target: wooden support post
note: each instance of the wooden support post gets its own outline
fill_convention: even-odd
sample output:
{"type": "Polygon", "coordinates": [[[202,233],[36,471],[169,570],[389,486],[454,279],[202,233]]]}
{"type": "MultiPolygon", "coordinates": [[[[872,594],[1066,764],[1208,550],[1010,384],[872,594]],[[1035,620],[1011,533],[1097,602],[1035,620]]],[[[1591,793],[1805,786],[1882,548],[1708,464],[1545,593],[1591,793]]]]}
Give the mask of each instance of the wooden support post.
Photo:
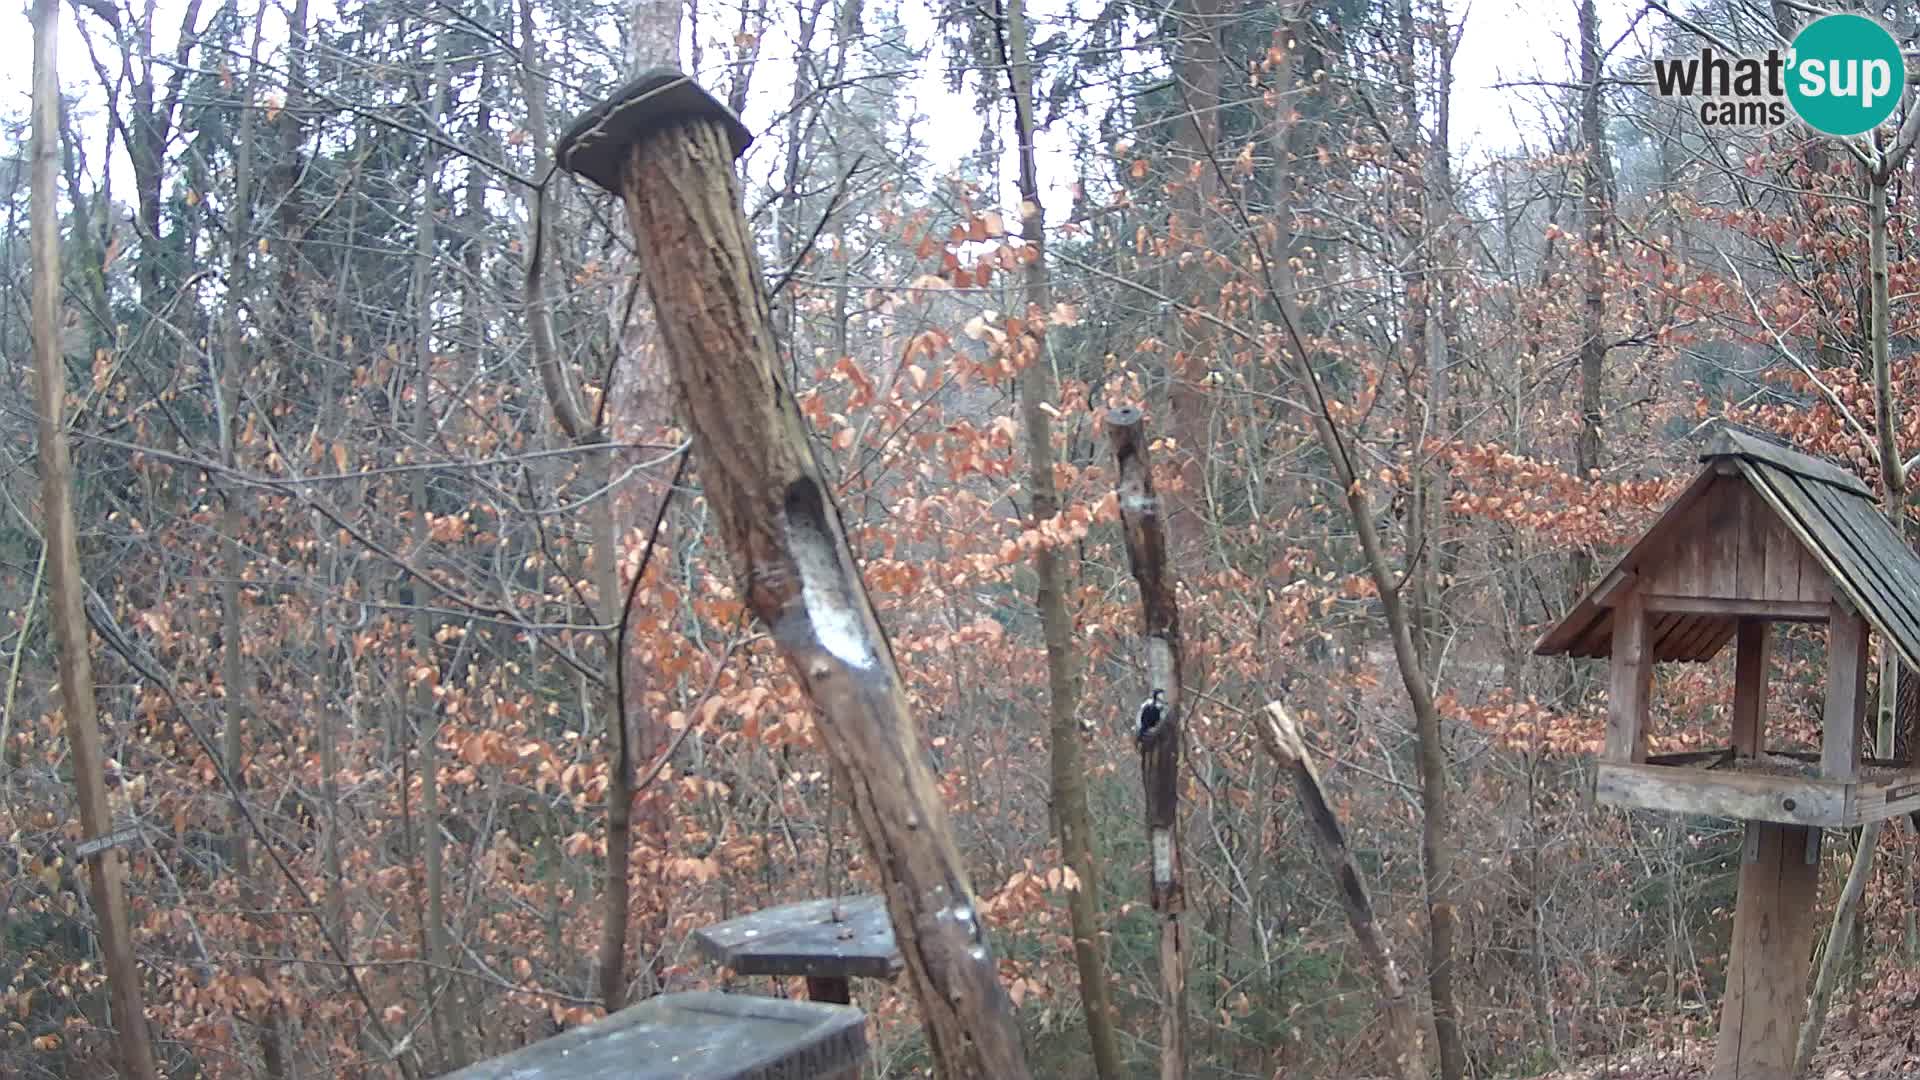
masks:
{"type": "Polygon", "coordinates": [[[558,163],[622,195],[682,414],[694,438],[698,468],[720,537],[733,557],[740,597],[766,628],[820,714],[823,740],[850,780],[850,803],[877,873],[937,1071],[946,1078],[1029,1076],[1019,1030],[966,873],[887,639],[878,622],[794,395],[783,379],[765,288],[732,163],[751,138],[736,116],[679,72],[659,70],[642,74],[573,124],[556,149],[558,163]]]}
{"type": "Polygon", "coordinates": [[[808,999],[817,1002],[837,1004],[851,1004],[850,980],[843,977],[824,977],[808,976],[806,980],[808,999]]]}
{"type": "Polygon", "coordinates": [[[1626,594],[1615,607],[1611,663],[1610,716],[1605,753],[1608,761],[1639,764],[1646,761],[1653,657],[1653,644],[1649,639],[1649,622],[1642,595],[1635,591],[1626,594]]]}
{"type": "MultiPolygon", "coordinates": [[[[804,976],[810,1002],[851,1004],[851,977],[893,979],[903,966],[883,899],[875,894],[802,901],[753,912],[694,932],[693,939],[709,958],[741,975],[804,976]]],[[[834,1076],[830,1080],[857,1080],[857,1066],[834,1076]]]]}
{"type": "Polygon", "coordinates": [[[1754,757],[1764,746],[1766,693],[1772,635],[1770,622],[1755,618],[1741,618],[1736,633],[1735,683],[1732,716],[1732,745],[1737,757],[1754,757]]]}
{"type": "Polygon", "coordinates": [[[1806,860],[1806,851],[1817,829],[1750,820],[1744,825],[1758,853],[1741,866],[1728,974],[1715,1061],[1709,1080],[1792,1080],[1796,1042],[1805,1006],[1807,976],[1814,940],[1814,910],[1819,868],[1806,860]]]}
{"type": "Polygon", "coordinates": [[[1130,566],[1141,592],[1145,657],[1150,694],[1158,695],[1161,718],[1139,741],[1150,853],[1150,903],[1161,919],[1160,966],[1162,981],[1161,1079],[1180,1080],[1186,1073],[1185,989],[1186,975],[1182,921],[1184,898],[1179,819],[1180,752],[1183,733],[1182,652],[1175,576],[1168,564],[1163,509],[1153,484],[1144,419],[1138,408],[1120,407],[1108,413],[1107,431],[1117,462],[1117,499],[1130,566]]]}
{"type": "Polygon", "coordinates": [[[1868,628],[1865,619],[1836,600],[1829,617],[1828,636],[1828,680],[1821,740],[1821,774],[1823,778],[1853,781],[1858,780],[1861,748],[1860,727],[1865,708],[1868,628]]]}

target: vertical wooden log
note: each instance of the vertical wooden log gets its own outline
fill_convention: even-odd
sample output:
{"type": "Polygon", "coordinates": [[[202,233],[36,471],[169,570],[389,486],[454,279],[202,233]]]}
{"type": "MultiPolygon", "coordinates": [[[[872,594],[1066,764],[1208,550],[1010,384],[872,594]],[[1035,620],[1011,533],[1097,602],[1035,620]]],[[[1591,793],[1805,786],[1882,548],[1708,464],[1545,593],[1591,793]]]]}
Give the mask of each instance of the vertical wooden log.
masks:
{"type": "Polygon", "coordinates": [[[1814,938],[1814,912],[1819,866],[1808,862],[1806,852],[1816,829],[1751,820],[1745,823],[1759,857],[1741,865],[1730,960],[1717,1049],[1710,1080],[1792,1080],[1796,1042],[1805,1005],[1807,976],[1814,938]]]}
{"type": "Polygon", "coordinates": [[[1735,682],[1732,716],[1732,745],[1737,757],[1752,757],[1759,753],[1764,744],[1766,691],[1772,638],[1771,623],[1761,619],[1743,618],[1739,621],[1736,636],[1735,682]]]}
{"type": "Polygon", "coordinates": [[[1825,778],[1852,781],[1858,779],[1860,760],[1860,725],[1864,712],[1866,692],[1867,627],[1865,619],[1837,600],[1832,604],[1828,628],[1828,679],[1822,730],[1821,753],[1821,775],[1825,778]]]}
{"type": "MultiPolygon", "coordinates": [[[[98,725],[73,502],[72,458],[63,417],[67,374],[62,347],[62,299],[57,181],[60,100],[57,67],[58,5],[55,0],[35,0],[32,99],[30,239],[32,255],[31,320],[40,476],[50,624],[55,636],[59,685],[83,836],[94,841],[114,831],[104,785],[102,741],[98,725]]],[[[126,1076],[149,1080],[158,1075],[148,1032],[124,886],[127,864],[119,847],[108,844],[86,854],[89,891],[107,975],[121,1069],[126,1076]]]]}
{"type": "Polygon", "coordinates": [[[1150,843],[1150,902],[1161,919],[1160,962],[1163,997],[1161,1080],[1177,1080],[1185,1075],[1185,962],[1181,917],[1184,907],[1179,821],[1178,786],[1184,718],[1181,673],[1182,652],[1175,578],[1168,564],[1163,508],[1154,488],[1143,416],[1138,409],[1123,406],[1108,413],[1107,432],[1116,457],[1118,504],[1130,567],[1140,589],[1149,691],[1161,695],[1162,719],[1140,743],[1147,830],[1150,843]]]}
{"type": "Polygon", "coordinates": [[[556,149],[558,163],[623,196],[680,408],[694,437],[696,459],[719,535],[734,558],[741,598],[765,626],[820,714],[823,739],[849,779],[851,804],[877,872],[937,1071],[948,1079],[1029,1076],[1019,1032],[987,936],[886,637],[878,623],[794,396],[783,380],[764,285],[731,163],[750,138],[732,113],[677,71],[655,71],[638,77],[574,124],[556,149]]]}
{"type": "Polygon", "coordinates": [[[1649,640],[1649,621],[1641,594],[1635,589],[1623,596],[1614,611],[1612,653],[1610,663],[1609,723],[1605,753],[1608,761],[1643,763],[1647,756],[1648,723],[1654,643],[1649,640]]]}

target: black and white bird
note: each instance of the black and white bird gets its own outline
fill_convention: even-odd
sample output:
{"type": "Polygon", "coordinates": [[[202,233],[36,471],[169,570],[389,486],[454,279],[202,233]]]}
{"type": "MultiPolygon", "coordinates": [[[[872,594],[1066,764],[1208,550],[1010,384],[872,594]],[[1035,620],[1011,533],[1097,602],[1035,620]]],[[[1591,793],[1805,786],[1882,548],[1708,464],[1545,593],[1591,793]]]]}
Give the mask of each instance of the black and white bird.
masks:
{"type": "Polygon", "coordinates": [[[1166,717],[1166,708],[1164,700],[1164,691],[1155,688],[1148,698],[1139,705],[1136,739],[1138,747],[1144,751],[1150,739],[1154,737],[1166,717]]]}

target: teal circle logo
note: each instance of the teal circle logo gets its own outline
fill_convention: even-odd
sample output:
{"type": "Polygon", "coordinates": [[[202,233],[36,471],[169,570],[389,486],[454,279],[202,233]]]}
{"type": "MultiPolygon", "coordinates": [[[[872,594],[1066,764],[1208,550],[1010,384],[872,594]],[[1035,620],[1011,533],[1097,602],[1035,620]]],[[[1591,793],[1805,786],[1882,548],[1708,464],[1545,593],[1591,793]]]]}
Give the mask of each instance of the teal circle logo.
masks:
{"type": "Polygon", "coordinates": [[[1894,36],[1878,22],[1857,14],[1832,14],[1811,21],[1795,37],[1788,62],[1787,95],[1792,108],[1803,121],[1820,132],[1842,137],[1862,134],[1885,122],[1892,114],[1907,86],[1905,62],[1894,36]]]}

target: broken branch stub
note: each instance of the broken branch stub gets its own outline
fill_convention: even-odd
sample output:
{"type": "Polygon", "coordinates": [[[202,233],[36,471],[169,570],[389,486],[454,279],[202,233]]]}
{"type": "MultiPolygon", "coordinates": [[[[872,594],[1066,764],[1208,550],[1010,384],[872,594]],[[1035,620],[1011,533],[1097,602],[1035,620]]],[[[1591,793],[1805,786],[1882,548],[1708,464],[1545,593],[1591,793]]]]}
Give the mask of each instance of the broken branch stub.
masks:
{"type": "Polygon", "coordinates": [[[935,1059],[945,1077],[1028,1077],[1020,1037],[943,804],[920,749],[921,740],[886,638],[878,623],[794,397],[781,376],[766,296],[732,164],[746,137],[733,113],[676,72],[653,72],[636,80],[573,126],[555,153],[560,163],[621,194],[638,246],[638,262],[652,300],[677,400],[695,441],[699,472],[719,532],[733,558],[744,602],[766,626],[820,713],[823,740],[850,778],[852,808],[882,883],[896,938],[935,1059]]]}
{"type": "Polygon", "coordinates": [[[1340,820],[1328,802],[1318,774],[1296,722],[1279,702],[1270,702],[1256,719],[1256,730],[1269,755],[1292,777],[1297,797],[1321,857],[1336,882],[1345,913],[1375,982],[1388,1023],[1387,1042],[1401,1080],[1424,1080],[1428,1075],[1421,1032],[1402,976],[1391,955],[1390,946],[1378,926],[1364,876],[1349,849],[1340,820]]]}

